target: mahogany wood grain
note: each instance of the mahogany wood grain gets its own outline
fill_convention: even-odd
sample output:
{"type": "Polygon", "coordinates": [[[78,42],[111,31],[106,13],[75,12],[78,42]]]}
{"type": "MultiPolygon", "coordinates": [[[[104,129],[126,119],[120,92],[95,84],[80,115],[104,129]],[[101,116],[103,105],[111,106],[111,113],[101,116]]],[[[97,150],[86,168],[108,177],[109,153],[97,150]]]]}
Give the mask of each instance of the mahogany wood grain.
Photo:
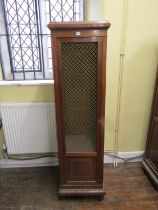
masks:
{"type": "Polygon", "coordinates": [[[93,35],[93,37],[98,37],[107,36],[107,35],[106,31],[98,30],[83,30],[77,29],[79,30],[75,30],[65,31],[64,29],[62,34],[60,31],[52,31],[54,37],[77,37],[75,36],[82,37],[89,37],[93,35]],[[76,35],[78,33],[81,35],[76,35]]]}
{"type": "Polygon", "coordinates": [[[87,29],[85,30],[91,29],[96,30],[94,29],[100,30],[98,29],[106,30],[110,27],[110,23],[109,22],[101,21],[79,21],[75,22],[51,22],[48,24],[48,28],[49,28],[54,31],[57,30],[61,30],[59,31],[63,30],[82,29],[82,30],[87,29]]]}
{"type": "Polygon", "coordinates": [[[54,70],[55,102],[56,110],[57,132],[58,145],[59,155],[60,175],[59,192],[59,196],[69,196],[71,195],[76,196],[81,195],[86,196],[84,195],[100,196],[101,199],[105,193],[103,189],[103,166],[104,144],[104,129],[105,107],[105,93],[106,71],[106,50],[107,46],[106,42],[107,36],[107,30],[110,26],[110,23],[104,22],[83,22],[51,23],[47,26],[51,29],[52,43],[53,62],[54,70]],[[62,86],[62,50],[61,45],[63,42],[72,43],[88,43],[93,42],[97,43],[98,48],[97,69],[97,79],[96,77],[97,85],[97,122],[97,130],[96,147],[95,151],[79,152],[74,152],[66,151],[65,135],[64,130],[64,104],[62,86]]]}

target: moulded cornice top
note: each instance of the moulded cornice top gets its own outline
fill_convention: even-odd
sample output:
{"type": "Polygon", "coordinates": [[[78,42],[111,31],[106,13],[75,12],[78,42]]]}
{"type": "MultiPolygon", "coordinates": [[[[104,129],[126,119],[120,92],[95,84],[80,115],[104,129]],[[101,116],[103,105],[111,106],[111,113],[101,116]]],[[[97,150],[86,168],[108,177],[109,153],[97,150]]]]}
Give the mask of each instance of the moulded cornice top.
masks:
{"type": "Polygon", "coordinates": [[[94,29],[107,30],[110,26],[111,24],[109,22],[103,21],[78,21],[76,22],[51,22],[48,24],[48,28],[52,30],[65,30],[70,29],[68,30],[83,29],[94,29]]]}

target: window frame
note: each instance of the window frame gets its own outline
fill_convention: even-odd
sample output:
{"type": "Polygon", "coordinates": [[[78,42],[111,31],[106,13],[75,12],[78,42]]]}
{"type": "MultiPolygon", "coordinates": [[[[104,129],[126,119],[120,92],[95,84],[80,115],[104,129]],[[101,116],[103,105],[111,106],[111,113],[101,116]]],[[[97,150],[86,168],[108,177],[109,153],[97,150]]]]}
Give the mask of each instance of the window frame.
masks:
{"type": "MultiPolygon", "coordinates": [[[[0,23],[2,30],[1,29],[0,42],[0,70],[2,73],[3,79],[3,86],[6,80],[7,84],[22,84],[23,82],[26,84],[30,84],[30,82],[24,82],[27,81],[31,81],[33,84],[36,80],[35,84],[52,84],[53,78],[48,75],[52,74],[52,73],[48,67],[48,45],[48,40],[47,42],[48,36],[43,36],[47,34],[47,29],[46,25],[48,24],[46,21],[46,9],[42,9],[46,6],[45,0],[41,0],[38,2],[40,2],[38,6],[39,8],[38,12],[40,23],[42,38],[41,40],[42,46],[41,50],[44,57],[43,67],[44,71],[47,75],[47,77],[45,78],[40,79],[36,78],[32,79],[24,79],[26,78],[15,79],[14,76],[11,79],[7,77],[15,74],[11,72],[11,63],[12,61],[8,44],[9,40],[8,36],[6,36],[6,25],[5,27],[6,19],[3,10],[2,11],[3,6],[3,2],[1,0],[0,5],[0,23]]],[[[83,20],[84,14],[84,10],[83,1],[85,0],[79,0],[80,11],[79,18],[83,20]]]]}

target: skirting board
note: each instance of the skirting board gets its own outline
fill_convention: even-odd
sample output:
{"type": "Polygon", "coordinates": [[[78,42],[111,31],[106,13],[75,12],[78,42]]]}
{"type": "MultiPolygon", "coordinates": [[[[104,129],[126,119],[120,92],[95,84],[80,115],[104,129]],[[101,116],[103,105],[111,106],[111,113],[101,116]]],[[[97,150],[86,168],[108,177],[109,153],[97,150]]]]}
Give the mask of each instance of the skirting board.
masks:
{"type": "Polygon", "coordinates": [[[0,168],[15,168],[30,167],[34,167],[51,166],[56,166],[60,163],[58,163],[58,159],[53,157],[44,157],[46,158],[42,158],[31,160],[18,160],[4,159],[0,159],[0,168]]]}
{"type": "MultiPolygon", "coordinates": [[[[50,166],[57,166],[59,163],[57,158],[49,157],[45,157],[47,158],[43,158],[31,160],[16,160],[4,159],[0,159],[0,168],[16,168],[29,167],[33,167],[50,166]]],[[[136,151],[132,152],[118,152],[118,154],[117,155],[122,158],[131,158],[136,156],[140,156],[143,155],[144,151],[136,151]]],[[[111,155],[115,155],[114,154],[113,152],[106,152],[104,155],[104,163],[113,163],[114,161],[114,157],[112,157],[106,154],[107,153],[111,155]]],[[[129,162],[141,162],[142,160],[142,158],[135,158],[137,159],[133,159],[129,162]]],[[[119,163],[123,163],[123,160],[117,159],[118,164],[119,163]]]]}
{"type": "MultiPolygon", "coordinates": [[[[136,157],[138,158],[131,159],[130,161],[127,162],[142,162],[143,158],[144,157],[140,157],[138,156],[143,156],[144,152],[145,151],[135,151],[131,152],[119,152],[118,151],[117,156],[122,158],[125,159],[136,157]]],[[[111,156],[115,155],[115,153],[113,152],[105,152],[104,155],[104,163],[114,163],[115,158],[111,156]]],[[[124,161],[118,158],[116,158],[118,164],[119,163],[123,163],[124,161]]]]}

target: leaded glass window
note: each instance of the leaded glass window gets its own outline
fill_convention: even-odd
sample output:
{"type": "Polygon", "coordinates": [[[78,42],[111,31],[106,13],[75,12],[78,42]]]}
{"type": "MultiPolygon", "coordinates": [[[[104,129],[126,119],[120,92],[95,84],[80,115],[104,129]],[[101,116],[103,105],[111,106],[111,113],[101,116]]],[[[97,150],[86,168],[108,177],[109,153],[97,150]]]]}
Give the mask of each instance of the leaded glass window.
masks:
{"type": "Polygon", "coordinates": [[[47,24],[51,21],[59,22],[64,21],[77,21],[83,19],[83,2],[80,0],[2,0],[0,7],[0,22],[1,26],[0,37],[0,54],[3,76],[4,80],[33,80],[48,79],[52,79],[52,59],[51,46],[50,33],[48,28],[47,30],[47,24]]]}

